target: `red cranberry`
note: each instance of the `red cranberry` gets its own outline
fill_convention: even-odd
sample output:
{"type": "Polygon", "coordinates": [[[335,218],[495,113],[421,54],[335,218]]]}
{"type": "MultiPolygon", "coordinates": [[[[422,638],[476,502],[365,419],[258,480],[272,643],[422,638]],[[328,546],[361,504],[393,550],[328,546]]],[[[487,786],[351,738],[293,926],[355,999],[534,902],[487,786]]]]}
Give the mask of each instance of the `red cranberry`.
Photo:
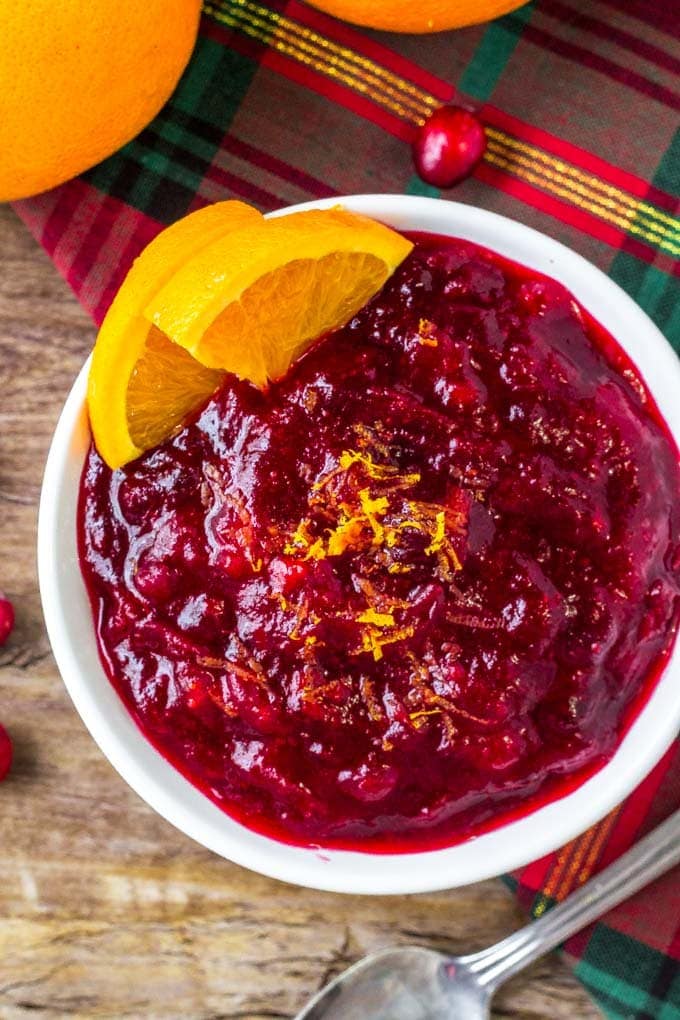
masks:
{"type": "Polygon", "coordinates": [[[12,603],[4,597],[0,597],[0,647],[4,644],[13,629],[15,617],[12,603]]]}
{"type": "Polygon", "coordinates": [[[197,710],[205,702],[210,690],[214,685],[214,677],[206,670],[199,670],[187,670],[187,674],[182,679],[181,684],[186,704],[190,710],[197,710]]]}
{"type": "Polygon", "coordinates": [[[226,546],[218,550],[213,556],[212,562],[215,567],[229,578],[235,580],[243,580],[254,573],[253,565],[245,553],[240,548],[233,546],[226,546]]]}
{"type": "Polygon", "coordinates": [[[304,582],[310,573],[308,564],[296,562],[291,559],[277,558],[270,563],[270,577],[275,590],[287,595],[304,582]]]}
{"type": "Polygon", "coordinates": [[[680,544],[675,549],[671,550],[670,557],[670,569],[674,571],[680,571],[680,544]]]}
{"type": "Polygon", "coordinates": [[[12,744],[9,736],[3,726],[0,723],[0,782],[4,779],[10,770],[12,759],[12,744]]]}
{"type": "Polygon", "coordinates": [[[375,802],[384,799],[394,790],[399,777],[398,770],[393,766],[382,763],[378,764],[369,760],[363,763],[354,770],[343,770],[338,775],[338,783],[344,791],[360,801],[367,803],[375,802]]]}
{"type": "Polygon", "coordinates": [[[135,584],[139,592],[145,597],[156,603],[160,603],[168,601],[174,593],[178,581],[177,571],[163,563],[152,560],[148,560],[140,564],[135,577],[135,584]]]}
{"type": "Polygon", "coordinates": [[[413,147],[414,160],[418,174],[426,182],[440,188],[450,187],[467,177],[483,156],[486,146],[485,129],[476,116],[460,107],[444,106],[435,111],[421,127],[413,147]]]}

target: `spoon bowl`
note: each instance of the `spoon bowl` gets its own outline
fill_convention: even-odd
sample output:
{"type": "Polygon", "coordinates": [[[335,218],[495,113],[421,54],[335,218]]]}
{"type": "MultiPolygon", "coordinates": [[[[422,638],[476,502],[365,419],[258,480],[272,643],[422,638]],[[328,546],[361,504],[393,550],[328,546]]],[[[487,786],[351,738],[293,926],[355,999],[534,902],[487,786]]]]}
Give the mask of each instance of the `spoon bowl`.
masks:
{"type": "Polygon", "coordinates": [[[402,947],[375,952],[356,963],[318,993],[295,1020],[411,1020],[484,1020],[488,1015],[489,996],[479,984],[474,974],[462,959],[450,958],[439,952],[419,947],[402,947]]]}
{"type": "Polygon", "coordinates": [[[459,1017],[465,1020],[484,1020],[488,1015],[488,996],[484,994],[475,977],[462,960],[453,959],[440,953],[414,946],[372,953],[327,984],[298,1016],[297,1020],[376,1020],[454,1020],[459,1017]]]}
{"type": "Polygon", "coordinates": [[[371,954],[344,971],[316,994],[295,1020],[484,1020],[489,1017],[490,1001],[497,988],[510,977],[680,862],[680,810],[676,812],[619,859],[542,917],[489,948],[468,956],[453,957],[422,947],[400,947],[371,954]]]}

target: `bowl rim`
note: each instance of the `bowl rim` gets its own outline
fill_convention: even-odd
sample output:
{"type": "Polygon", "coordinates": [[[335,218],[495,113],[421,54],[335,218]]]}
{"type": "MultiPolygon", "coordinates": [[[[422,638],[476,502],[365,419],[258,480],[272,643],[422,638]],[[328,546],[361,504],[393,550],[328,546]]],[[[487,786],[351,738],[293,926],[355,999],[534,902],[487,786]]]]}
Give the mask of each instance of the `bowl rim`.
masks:
{"type": "MultiPolygon", "coordinates": [[[[515,870],[565,844],[602,818],[632,791],[662,757],[680,729],[680,642],[676,642],[654,690],[609,761],[575,790],[473,839],[437,850],[389,854],[288,845],[250,830],[224,813],[162,757],[143,735],[108,680],[98,657],[90,608],[78,561],[75,512],[78,485],[89,437],[85,397],[89,358],[72,386],[53,435],[42,484],[38,525],[38,573],[44,616],[55,659],[71,699],[94,740],[120,775],[155,811],[196,842],[231,861],[272,878],[323,891],[368,894],[422,893],[457,887],[515,870]]],[[[427,230],[473,240],[565,283],[591,314],[615,336],[639,369],[675,439],[680,446],[680,408],[672,396],[680,391],[680,363],[662,334],[637,304],[613,281],[584,258],[547,235],[499,214],[445,199],[386,194],[342,196],[299,204],[275,211],[272,216],[337,205],[380,219],[399,229],[427,230]]]]}

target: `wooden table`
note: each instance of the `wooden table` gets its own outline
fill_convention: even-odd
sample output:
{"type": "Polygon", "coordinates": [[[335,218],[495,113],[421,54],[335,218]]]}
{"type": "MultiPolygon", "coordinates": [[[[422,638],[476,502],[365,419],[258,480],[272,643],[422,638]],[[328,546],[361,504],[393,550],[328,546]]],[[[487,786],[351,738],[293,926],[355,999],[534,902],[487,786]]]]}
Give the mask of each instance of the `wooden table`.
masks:
{"type": "MultiPolygon", "coordinates": [[[[524,920],[500,880],[446,893],[396,898],[343,897],[294,888],[247,872],[200,848],[152,812],[112,770],[75,713],[51,656],[43,625],[36,577],[35,536],[40,481],[49,440],[64,398],[94,339],[93,326],[57,273],[9,208],[0,206],[0,581],[18,611],[16,631],[0,653],[0,717],[15,741],[15,766],[0,790],[0,1017],[6,1020],[29,1017],[108,1017],[257,1020],[290,1017],[329,976],[370,950],[396,943],[414,943],[456,951],[478,949],[510,932],[524,920]]],[[[566,966],[553,955],[498,995],[497,1017],[586,1020],[600,1016],[566,966]]]]}

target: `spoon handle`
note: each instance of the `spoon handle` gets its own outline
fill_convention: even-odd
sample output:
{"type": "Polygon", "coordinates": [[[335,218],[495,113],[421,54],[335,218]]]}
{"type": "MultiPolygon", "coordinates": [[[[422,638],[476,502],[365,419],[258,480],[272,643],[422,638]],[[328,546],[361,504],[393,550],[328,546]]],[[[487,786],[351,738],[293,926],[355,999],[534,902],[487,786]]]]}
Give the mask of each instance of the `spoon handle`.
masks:
{"type": "Polygon", "coordinates": [[[549,910],[546,914],[490,948],[464,958],[462,962],[475,974],[479,982],[490,994],[505,980],[570,937],[680,862],[680,810],[676,812],[612,864],[573,893],[562,903],[549,910]]]}

